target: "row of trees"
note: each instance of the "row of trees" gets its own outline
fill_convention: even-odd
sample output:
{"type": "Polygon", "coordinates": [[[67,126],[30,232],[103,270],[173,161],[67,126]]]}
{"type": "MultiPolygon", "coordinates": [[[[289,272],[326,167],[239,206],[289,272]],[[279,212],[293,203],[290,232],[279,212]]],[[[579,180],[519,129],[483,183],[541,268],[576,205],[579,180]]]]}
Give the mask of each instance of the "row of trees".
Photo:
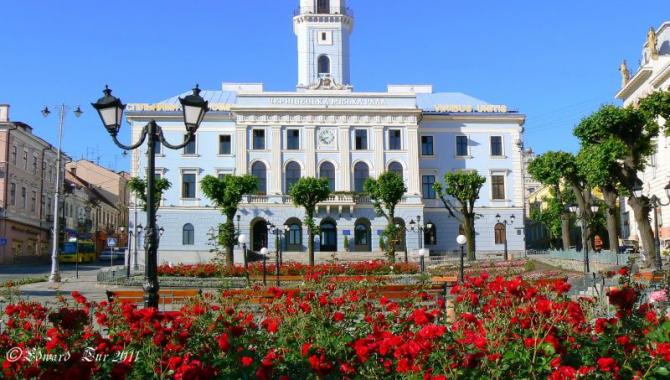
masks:
{"type": "Polygon", "coordinates": [[[645,169],[649,159],[656,151],[655,141],[662,129],[659,120],[670,120],[670,91],[657,91],[640,100],[636,106],[623,107],[605,105],[579,123],[572,132],[580,141],[580,148],[577,154],[560,151],[549,151],[539,156],[529,164],[528,171],[532,177],[551,188],[552,196],[545,211],[531,214],[531,218],[545,225],[554,235],[560,226],[563,249],[568,249],[570,242],[569,234],[570,216],[567,205],[574,201],[579,207],[578,218],[585,222],[582,243],[585,247],[594,235],[594,215],[589,206],[593,203],[592,190],[598,188],[602,194],[610,249],[618,250],[617,205],[618,197],[626,197],[639,227],[640,238],[646,250],[646,262],[650,263],[655,254],[654,235],[649,219],[650,207],[649,199],[645,194],[637,198],[632,190],[641,185],[640,175],[645,169]]]}
{"type": "MultiPolygon", "coordinates": [[[[244,195],[256,193],[258,186],[258,179],[250,175],[226,175],[220,178],[209,175],[202,179],[201,184],[202,193],[226,216],[226,222],[220,226],[217,241],[218,245],[223,247],[226,265],[233,265],[233,251],[237,237],[235,233],[234,219],[244,195]]],[[[468,238],[467,251],[469,260],[475,260],[475,217],[474,206],[486,178],[474,171],[461,171],[444,174],[444,184],[436,183],[434,189],[451,216],[458,219],[464,227],[465,234],[468,238]]],[[[402,227],[395,226],[395,210],[407,191],[402,177],[394,172],[384,172],[377,179],[369,178],[364,185],[364,190],[369,195],[376,213],[387,220],[387,225],[383,233],[386,243],[384,247],[385,253],[390,261],[394,261],[396,252],[403,233],[402,227]]],[[[294,204],[305,209],[304,223],[308,233],[307,245],[310,265],[314,265],[314,236],[320,233],[319,228],[314,220],[318,203],[326,201],[331,193],[328,180],[324,178],[303,177],[290,187],[289,193],[294,204]]],[[[144,203],[146,200],[146,184],[142,179],[132,178],[129,187],[144,203]]],[[[171,186],[167,179],[158,179],[156,189],[157,209],[163,192],[171,186]]]]}

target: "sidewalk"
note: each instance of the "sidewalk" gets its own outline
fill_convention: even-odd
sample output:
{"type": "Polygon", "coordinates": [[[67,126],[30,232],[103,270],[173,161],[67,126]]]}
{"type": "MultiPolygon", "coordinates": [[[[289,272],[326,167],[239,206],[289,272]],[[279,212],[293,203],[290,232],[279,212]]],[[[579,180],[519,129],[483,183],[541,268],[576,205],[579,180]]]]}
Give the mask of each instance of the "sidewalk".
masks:
{"type": "Polygon", "coordinates": [[[105,290],[111,287],[99,285],[96,280],[96,273],[80,273],[78,280],[73,276],[67,276],[62,278],[60,283],[41,282],[37,283],[23,285],[18,287],[18,296],[25,300],[36,301],[42,304],[58,304],[58,296],[63,296],[66,300],[71,301],[72,299],[70,295],[72,291],[77,291],[86,297],[88,300],[97,302],[106,300],[105,290]]]}

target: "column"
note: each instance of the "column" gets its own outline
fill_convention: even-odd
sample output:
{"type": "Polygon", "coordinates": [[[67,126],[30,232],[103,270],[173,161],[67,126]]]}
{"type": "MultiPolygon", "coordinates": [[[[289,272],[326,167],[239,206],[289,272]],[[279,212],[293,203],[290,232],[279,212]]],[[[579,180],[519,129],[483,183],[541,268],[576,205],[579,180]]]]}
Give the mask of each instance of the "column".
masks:
{"type": "Polygon", "coordinates": [[[384,127],[382,126],[373,126],[374,140],[374,159],[373,163],[374,167],[370,169],[375,172],[373,177],[376,178],[385,171],[385,163],[384,154],[385,150],[384,127]]]}
{"type": "Polygon", "coordinates": [[[304,126],[304,137],[303,141],[304,145],[303,148],[304,154],[305,172],[302,176],[309,177],[316,177],[316,163],[315,140],[315,126],[304,126]]]}
{"type": "Polygon", "coordinates": [[[235,145],[236,167],[235,171],[235,175],[243,175],[248,173],[247,145],[247,141],[248,131],[246,126],[237,126],[236,130],[235,145]]]}
{"type": "Polygon", "coordinates": [[[336,181],[336,191],[351,191],[351,174],[352,170],[351,166],[350,153],[351,148],[350,143],[350,126],[340,126],[339,131],[338,148],[340,152],[339,177],[336,181]]]}
{"type": "Polygon", "coordinates": [[[271,175],[271,185],[269,191],[272,194],[281,194],[282,192],[283,164],[281,159],[282,157],[281,153],[282,151],[281,126],[273,126],[271,131],[272,157],[272,169],[269,171],[271,175]]]}
{"type": "Polygon", "coordinates": [[[407,143],[408,165],[408,193],[411,194],[420,195],[420,179],[419,160],[418,125],[411,125],[407,127],[407,133],[408,139],[407,143]]]}

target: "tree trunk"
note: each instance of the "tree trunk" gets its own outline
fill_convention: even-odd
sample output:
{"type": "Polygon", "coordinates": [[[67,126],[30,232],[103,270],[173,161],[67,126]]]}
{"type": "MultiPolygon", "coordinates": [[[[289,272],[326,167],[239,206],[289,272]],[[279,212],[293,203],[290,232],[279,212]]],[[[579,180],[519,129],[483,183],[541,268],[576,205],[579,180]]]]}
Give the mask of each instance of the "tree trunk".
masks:
{"type": "Polygon", "coordinates": [[[312,268],[315,264],[314,247],[314,232],[312,228],[314,223],[312,214],[308,212],[306,218],[308,233],[308,242],[307,246],[308,248],[309,264],[312,268]]]}
{"type": "Polygon", "coordinates": [[[562,240],[563,250],[566,251],[570,249],[570,215],[566,213],[561,213],[561,234],[562,240]]]}
{"type": "Polygon", "coordinates": [[[227,219],[224,225],[225,232],[225,262],[226,266],[234,266],[234,258],[233,253],[235,241],[235,231],[233,219],[234,219],[234,214],[231,216],[227,214],[227,219]]]}
{"type": "Polygon", "coordinates": [[[643,252],[645,253],[645,260],[644,267],[648,267],[654,264],[655,252],[654,234],[649,219],[650,208],[648,200],[646,198],[640,199],[630,196],[628,202],[634,212],[634,216],[637,223],[641,242],[644,248],[643,252]]]}
{"type": "Polygon", "coordinates": [[[607,207],[606,214],[607,227],[609,244],[609,250],[614,253],[618,253],[619,245],[618,237],[619,238],[617,222],[617,206],[616,208],[617,195],[615,192],[607,191],[603,191],[603,195],[604,201],[607,207]]]}
{"type": "Polygon", "coordinates": [[[465,235],[467,238],[467,257],[468,261],[472,261],[476,260],[475,249],[476,249],[475,240],[474,215],[468,214],[464,214],[464,227],[465,235]]]}

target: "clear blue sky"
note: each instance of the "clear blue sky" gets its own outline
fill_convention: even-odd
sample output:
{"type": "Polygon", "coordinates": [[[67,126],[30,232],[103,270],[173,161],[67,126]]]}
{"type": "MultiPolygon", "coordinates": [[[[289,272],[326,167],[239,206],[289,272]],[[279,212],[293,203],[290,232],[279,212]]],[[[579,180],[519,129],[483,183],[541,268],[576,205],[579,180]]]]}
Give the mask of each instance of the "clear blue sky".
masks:
{"type": "MultiPolygon", "coordinates": [[[[204,88],[219,89],[221,82],[264,82],[268,90],[294,90],[297,76],[295,39],[292,30],[292,10],[298,6],[298,0],[215,0],[199,1],[154,0],[84,1],[25,0],[4,2],[2,12],[2,32],[0,60],[0,103],[11,103],[11,119],[32,124],[36,133],[55,144],[58,118],[43,119],[38,111],[46,104],[81,104],[86,114],[80,119],[67,119],[64,148],[73,158],[100,156],[100,162],[120,170],[129,166],[104,130],[89,103],[96,100],[107,82],[125,102],[155,102],[189,89],[197,82],[204,88]]],[[[460,91],[495,104],[506,104],[527,114],[525,144],[540,152],[552,149],[577,150],[577,142],[570,132],[576,122],[603,103],[612,102],[621,80],[617,68],[624,57],[635,72],[648,26],[658,27],[662,21],[670,19],[670,2],[663,0],[636,2],[616,0],[591,0],[541,1],[351,0],[349,4],[356,16],[351,51],[352,83],[357,91],[384,91],[387,83],[432,83],[436,91],[460,91]]],[[[128,140],[128,127],[124,124],[122,138],[128,140]]]]}

